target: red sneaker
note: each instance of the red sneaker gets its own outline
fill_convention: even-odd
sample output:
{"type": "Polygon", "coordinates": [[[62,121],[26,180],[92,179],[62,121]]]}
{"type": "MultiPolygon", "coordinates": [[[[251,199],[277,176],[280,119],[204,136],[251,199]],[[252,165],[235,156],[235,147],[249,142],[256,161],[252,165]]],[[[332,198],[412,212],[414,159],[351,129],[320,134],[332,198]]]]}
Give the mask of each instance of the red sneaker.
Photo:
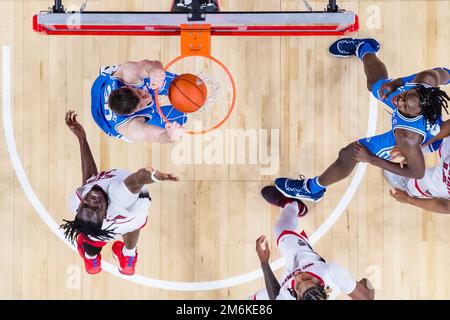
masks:
{"type": "Polygon", "coordinates": [[[135,272],[135,266],[137,261],[138,255],[138,254],[136,250],[136,256],[124,256],[122,250],[124,246],[124,242],[120,241],[115,241],[113,244],[112,249],[114,258],[119,261],[119,270],[122,274],[127,275],[133,275],[135,272]]]}
{"type": "Polygon", "coordinates": [[[101,254],[98,254],[96,258],[94,259],[87,259],[85,256],[85,251],[83,247],[84,236],[80,233],[77,238],[77,246],[79,255],[82,257],[85,265],[86,272],[89,274],[96,274],[102,271],[101,264],[101,254]]]}

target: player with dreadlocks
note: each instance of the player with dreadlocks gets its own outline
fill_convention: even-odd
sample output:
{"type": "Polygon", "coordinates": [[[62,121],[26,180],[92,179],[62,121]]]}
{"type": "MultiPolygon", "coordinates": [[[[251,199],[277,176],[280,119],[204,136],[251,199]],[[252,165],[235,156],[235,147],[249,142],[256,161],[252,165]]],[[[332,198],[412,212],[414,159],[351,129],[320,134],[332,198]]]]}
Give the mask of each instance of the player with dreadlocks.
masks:
{"type": "Polygon", "coordinates": [[[84,262],[87,273],[94,274],[101,272],[101,250],[108,242],[122,235],[123,241],[115,241],[112,246],[113,256],[119,261],[119,271],[126,275],[133,275],[138,256],[137,247],[140,231],[146,224],[151,199],[145,185],[166,180],[178,182],[178,178],[171,174],[165,174],[151,168],[139,170],[131,174],[124,170],[115,169],[99,173],[88,143],[84,129],[76,119],[77,115],[74,111],[68,111],[65,118],[66,124],[79,140],[82,166],[82,186],[77,188],[70,201],[70,208],[76,215],[73,221],[64,220],[65,224],[61,225],[66,239],[77,245],[78,251],[84,262]]]}
{"type": "Polygon", "coordinates": [[[273,186],[267,186],[262,189],[261,194],[266,201],[275,206],[282,208],[280,216],[274,228],[274,233],[279,248],[286,261],[286,268],[281,285],[276,278],[269,264],[270,252],[265,235],[256,240],[256,249],[264,276],[266,288],[259,291],[251,298],[255,300],[325,300],[336,295],[341,291],[348,295],[353,299],[363,300],[374,299],[375,292],[367,278],[356,282],[350,273],[339,265],[334,263],[328,263],[318,254],[314,250],[305,232],[297,233],[298,219],[308,214],[308,208],[302,201],[285,197],[273,186]]]}
{"type": "MultiPolygon", "coordinates": [[[[279,178],[275,180],[275,185],[279,191],[288,197],[316,202],[322,199],[327,187],[349,176],[358,162],[366,162],[401,176],[417,179],[421,179],[425,173],[425,162],[421,147],[429,141],[439,133],[443,109],[447,112],[449,96],[438,87],[450,83],[450,71],[446,68],[437,68],[430,70],[426,70],[410,76],[393,80],[388,78],[388,74],[385,64],[376,56],[381,46],[376,39],[358,39],[344,38],[338,40],[331,45],[329,50],[332,55],[343,58],[353,56],[357,56],[363,63],[366,76],[368,89],[374,96],[392,109],[392,129],[386,133],[353,142],[344,148],[340,150],[337,160],[320,175],[310,179],[299,179],[279,178]],[[407,165],[403,167],[391,160],[390,154],[395,145],[406,159],[407,165]]],[[[431,147],[435,152],[443,141],[439,139],[431,147]]]]}

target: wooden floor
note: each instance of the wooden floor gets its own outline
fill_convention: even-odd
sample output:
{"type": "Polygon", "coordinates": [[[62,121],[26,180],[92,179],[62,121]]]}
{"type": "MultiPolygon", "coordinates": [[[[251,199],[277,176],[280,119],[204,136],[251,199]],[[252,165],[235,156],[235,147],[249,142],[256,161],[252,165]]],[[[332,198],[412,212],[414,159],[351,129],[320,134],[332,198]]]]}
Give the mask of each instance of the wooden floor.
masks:
{"type": "MultiPolygon", "coordinates": [[[[125,168],[132,170],[151,165],[181,175],[182,182],[150,186],[153,200],[148,227],[143,231],[139,244],[138,273],[151,278],[175,281],[209,281],[240,275],[257,269],[259,264],[254,249],[254,241],[261,233],[270,236],[273,260],[280,257],[270,230],[279,212],[269,207],[259,196],[259,189],[281,175],[317,175],[333,161],[341,147],[366,134],[369,110],[369,97],[361,64],[357,59],[337,60],[326,52],[334,37],[213,38],[212,54],[227,65],[237,81],[238,89],[237,107],[226,128],[243,129],[279,129],[280,162],[278,172],[271,176],[261,176],[260,165],[174,165],[171,160],[171,146],[128,144],[108,138],[97,128],[90,115],[90,88],[98,72],[99,66],[146,58],[167,62],[178,55],[178,38],[96,37],[47,37],[32,33],[32,15],[46,8],[51,1],[4,0],[0,3],[0,45],[11,45],[14,137],[27,177],[43,205],[57,222],[70,217],[68,197],[81,180],[80,157],[76,140],[66,128],[63,120],[66,110],[73,108],[78,112],[88,135],[94,155],[102,169],[125,168]]],[[[450,216],[434,214],[394,202],[379,169],[371,167],[347,209],[330,231],[317,243],[316,248],[321,255],[346,267],[357,277],[369,277],[377,288],[376,297],[380,299],[450,299],[450,216]]],[[[120,279],[105,272],[94,277],[84,273],[81,259],[53,234],[36,213],[18,181],[6,148],[5,131],[0,130],[0,299],[244,299],[264,285],[261,279],[234,287],[202,292],[179,292],[150,288],[120,279]],[[76,272],[81,272],[81,286],[76,286],[76,272]]],[[[361,21],[360,37],[377,37],[383,45],[380,55],[392,77],[408,75],[426,68],[448,66],[450,1],[374,1],[341,1],[341,7],[359,13],[361,21]]],[[[311,208],[311,213],[300,223],[311,234],[325,220],[344,194],[350,179],[329,188],[326,199],[311,208]]],[[[304,10],[303,1],[257,0],[223,0],[223,10],[304,10]]],[[[168,10],[169,1],[119,0],[97,0],[90,3],[89,10],[168,10]]],[[[379,107],[377,133],[390,130],[390,116],[379,107]]],[[[325,1],[310,1],[314,8],[322,10],[325,1]]],[[[109,246],[104,251],[104,260],[113,262],[109,246]]],[[[80,5],[81,1],[66,1],[70,5],[80,5]]],[[[432,156],[427,161],[431,167],[435,161],[432,156]]]]}

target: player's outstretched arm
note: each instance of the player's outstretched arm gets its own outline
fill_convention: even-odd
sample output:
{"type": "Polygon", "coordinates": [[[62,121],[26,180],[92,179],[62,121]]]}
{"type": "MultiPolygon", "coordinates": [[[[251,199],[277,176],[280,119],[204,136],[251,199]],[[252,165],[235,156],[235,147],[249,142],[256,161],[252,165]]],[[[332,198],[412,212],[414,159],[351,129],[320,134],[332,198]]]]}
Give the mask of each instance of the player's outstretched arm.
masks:
{"type": "Polygon", "coordinates": [[[412,82],[417,83],[421,83],[429,85],[433,87],[437,87],[443,85],[448,84],[450,80],[450,73],[446,69],[440,68],[435,68],[437,69],[427,70],[418,73],[412,82]]]}
{"type": "Polygon", "coordinates": [[[281,287],[272,270],[269,263],[270,256],[270,252],[266,238],[263,234],[256,241],[256,251],[260,260],[265,282],[267,292],[270,300],[276,300],[276,298],[279,294],[281,287]]]}
{"type": "Polygon", "coordinates": [[[133,141],[144,141],[154,143],[154,142],[161,143],[172,143],[177,141],[181,137],[185,134],[185,130],[176,122],[170,123],[166,123],[165,129],[145,123],[145,119],[142,117],[131,119],[128,123],[127,123],[119,127],[117,130],[123,135],[127,138],[133,141]]]}
{"type": "Polygon", "coordinates": [[[75,111],[69,110],[65,116],[65,120],[66,124],[79,140],[81,156],[82,168],[82,183],[85,184],[87,180],[93,176],[98,174],[98,170],[90,148],[87,140],[85,131],[81,124],[76,119],[77,115],[75,111]]]}
{"type": "Polygon", "coordinates": [[[137,194],[141,191],[144,185],[150,184],[155,182],[170,181],[179,181],[179,178],[172,174],[166,174],[152,168],[142,168],[137,171],[126,178],[124,181],[125,186],[129,189],[131,193],[137,194]]]}
{"type": "Polygon", "coordinates": [[[423,209],[424,210],[439,213],[446,214],[450,214],[450,201],[445,199],[436,198],[430,199],[424,199],[412,197],[404,191],[397,189],[393,189],[395,190],[390,190],[390,195],[399,202],[409,204],[423,209]]]}
{"type": "Polygon", "coordinates": [[[375,294],[375,290],[369,280],[365,278],[363,278],[358,283],[357,281],[355,289],[348,296],[354,300],[374,300],[375,294]]]}
{"type": "Polygon", "coordinates": [[[421,149],[420,142],[422,138],[420,135],[401,129],[397,129],[395,133],[398,150],[404,157],[407,164],[402,167],[401,165],[378,157],[373,154],[364,146],[358,142],[354,144],[354,152],[353,159],[359,162],[366,162],[399,175],[416,179],[422,179],[425,173],[425,160],[421,149]]]}

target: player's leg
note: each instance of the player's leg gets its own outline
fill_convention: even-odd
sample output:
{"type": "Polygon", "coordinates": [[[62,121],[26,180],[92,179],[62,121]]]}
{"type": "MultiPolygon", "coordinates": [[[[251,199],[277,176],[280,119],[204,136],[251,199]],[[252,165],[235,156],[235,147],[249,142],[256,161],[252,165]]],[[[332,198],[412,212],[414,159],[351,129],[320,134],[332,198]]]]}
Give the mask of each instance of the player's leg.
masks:
{"type": "MultiPolygon", "coordinates": [[[[319,176],[309,179],[301,179],[277,178],[275,181],[275,186],[284,196],[292,198],[306,200],[315,202],[319,201],[323,197],[327,187],[349,176],[353,170],[357,163],[353,158],[354,148],[355,141],[339,151],[338,159],[331,165],[319,176]]],[[[388,160],[390,159],[390,152],[396,144],[393,132],[390,131],[380,135],[359,140],[359,143],[363,144],[370,152],[379,157],[388,160]]]]}
{"type": "Polygon", "coordinates": [[[124,250],[123,248],[124,253],[129,253],[124,255],[135,255],[136,251],[137,244],[139,237],[140,233],[140,229],[139,229],[132,232],[125,234],[122,236],[124,241],[124,250]]]}
{"type": "Polygon", "coordinates": [[[278,238],[283,232],[287,230],[296,232],[298,225],[298,218],[303,216],[308,213],[308,208],[302,201],[286,197],[273,186],[266,186],[261,190],[261,194],[264,199],[269,203],[275,206],[282,208],[281,214],[275,225],[274,230],[275,236],[278,238]]]}
{"type": "Polygon", "coordinates": [[[278,239],[282,233],[286,231],[290,231],[297,232],[298,226],[298,220],[299,206],[297,202],[291,202],[286,204],[284,208],[282,209],[279,217],[273,229],[276,238],[278,239]]]}
{"type": "Polygon", "coordinates": [[[353,158],[354,148],[354,144],[357,142],[353,142],[347,146],[343,148],[339,152],[338,157],[335,162],[328,167],[321,175],[316,178],[311,180],[311,190],[316,190],[321,188],[321,187],[325,189],[328,186],[344,179],[349,176],[355,167],[357,163],[353,158]]]}
{"type": "Polygon", "coordinates": [[[275,181],[276,188],[286,197],[300,199],[315,202],[320,201],[323,197],[326,190],[326,187],[343,179],[349,176],[357,163],[353,158],[354,142],[339,151],[337,160],[327,168],[323,174],[311,179],[300,179],[278,178],[275,181]]]}
{"type": "Polygon", "coordinates": [[[384,63],[376,55],[380,48],[380,43],[375,39],[365,39],[343,38],[336,41],[330,46],[329,50],[331,54],[337,57],[347,57],[356,56],[364,63],[364,69],[367,79],[367,86],[369,91],[372,91],[373,87],[378,81],[388,79],[388,74],[387,69],[384,63]]]}

